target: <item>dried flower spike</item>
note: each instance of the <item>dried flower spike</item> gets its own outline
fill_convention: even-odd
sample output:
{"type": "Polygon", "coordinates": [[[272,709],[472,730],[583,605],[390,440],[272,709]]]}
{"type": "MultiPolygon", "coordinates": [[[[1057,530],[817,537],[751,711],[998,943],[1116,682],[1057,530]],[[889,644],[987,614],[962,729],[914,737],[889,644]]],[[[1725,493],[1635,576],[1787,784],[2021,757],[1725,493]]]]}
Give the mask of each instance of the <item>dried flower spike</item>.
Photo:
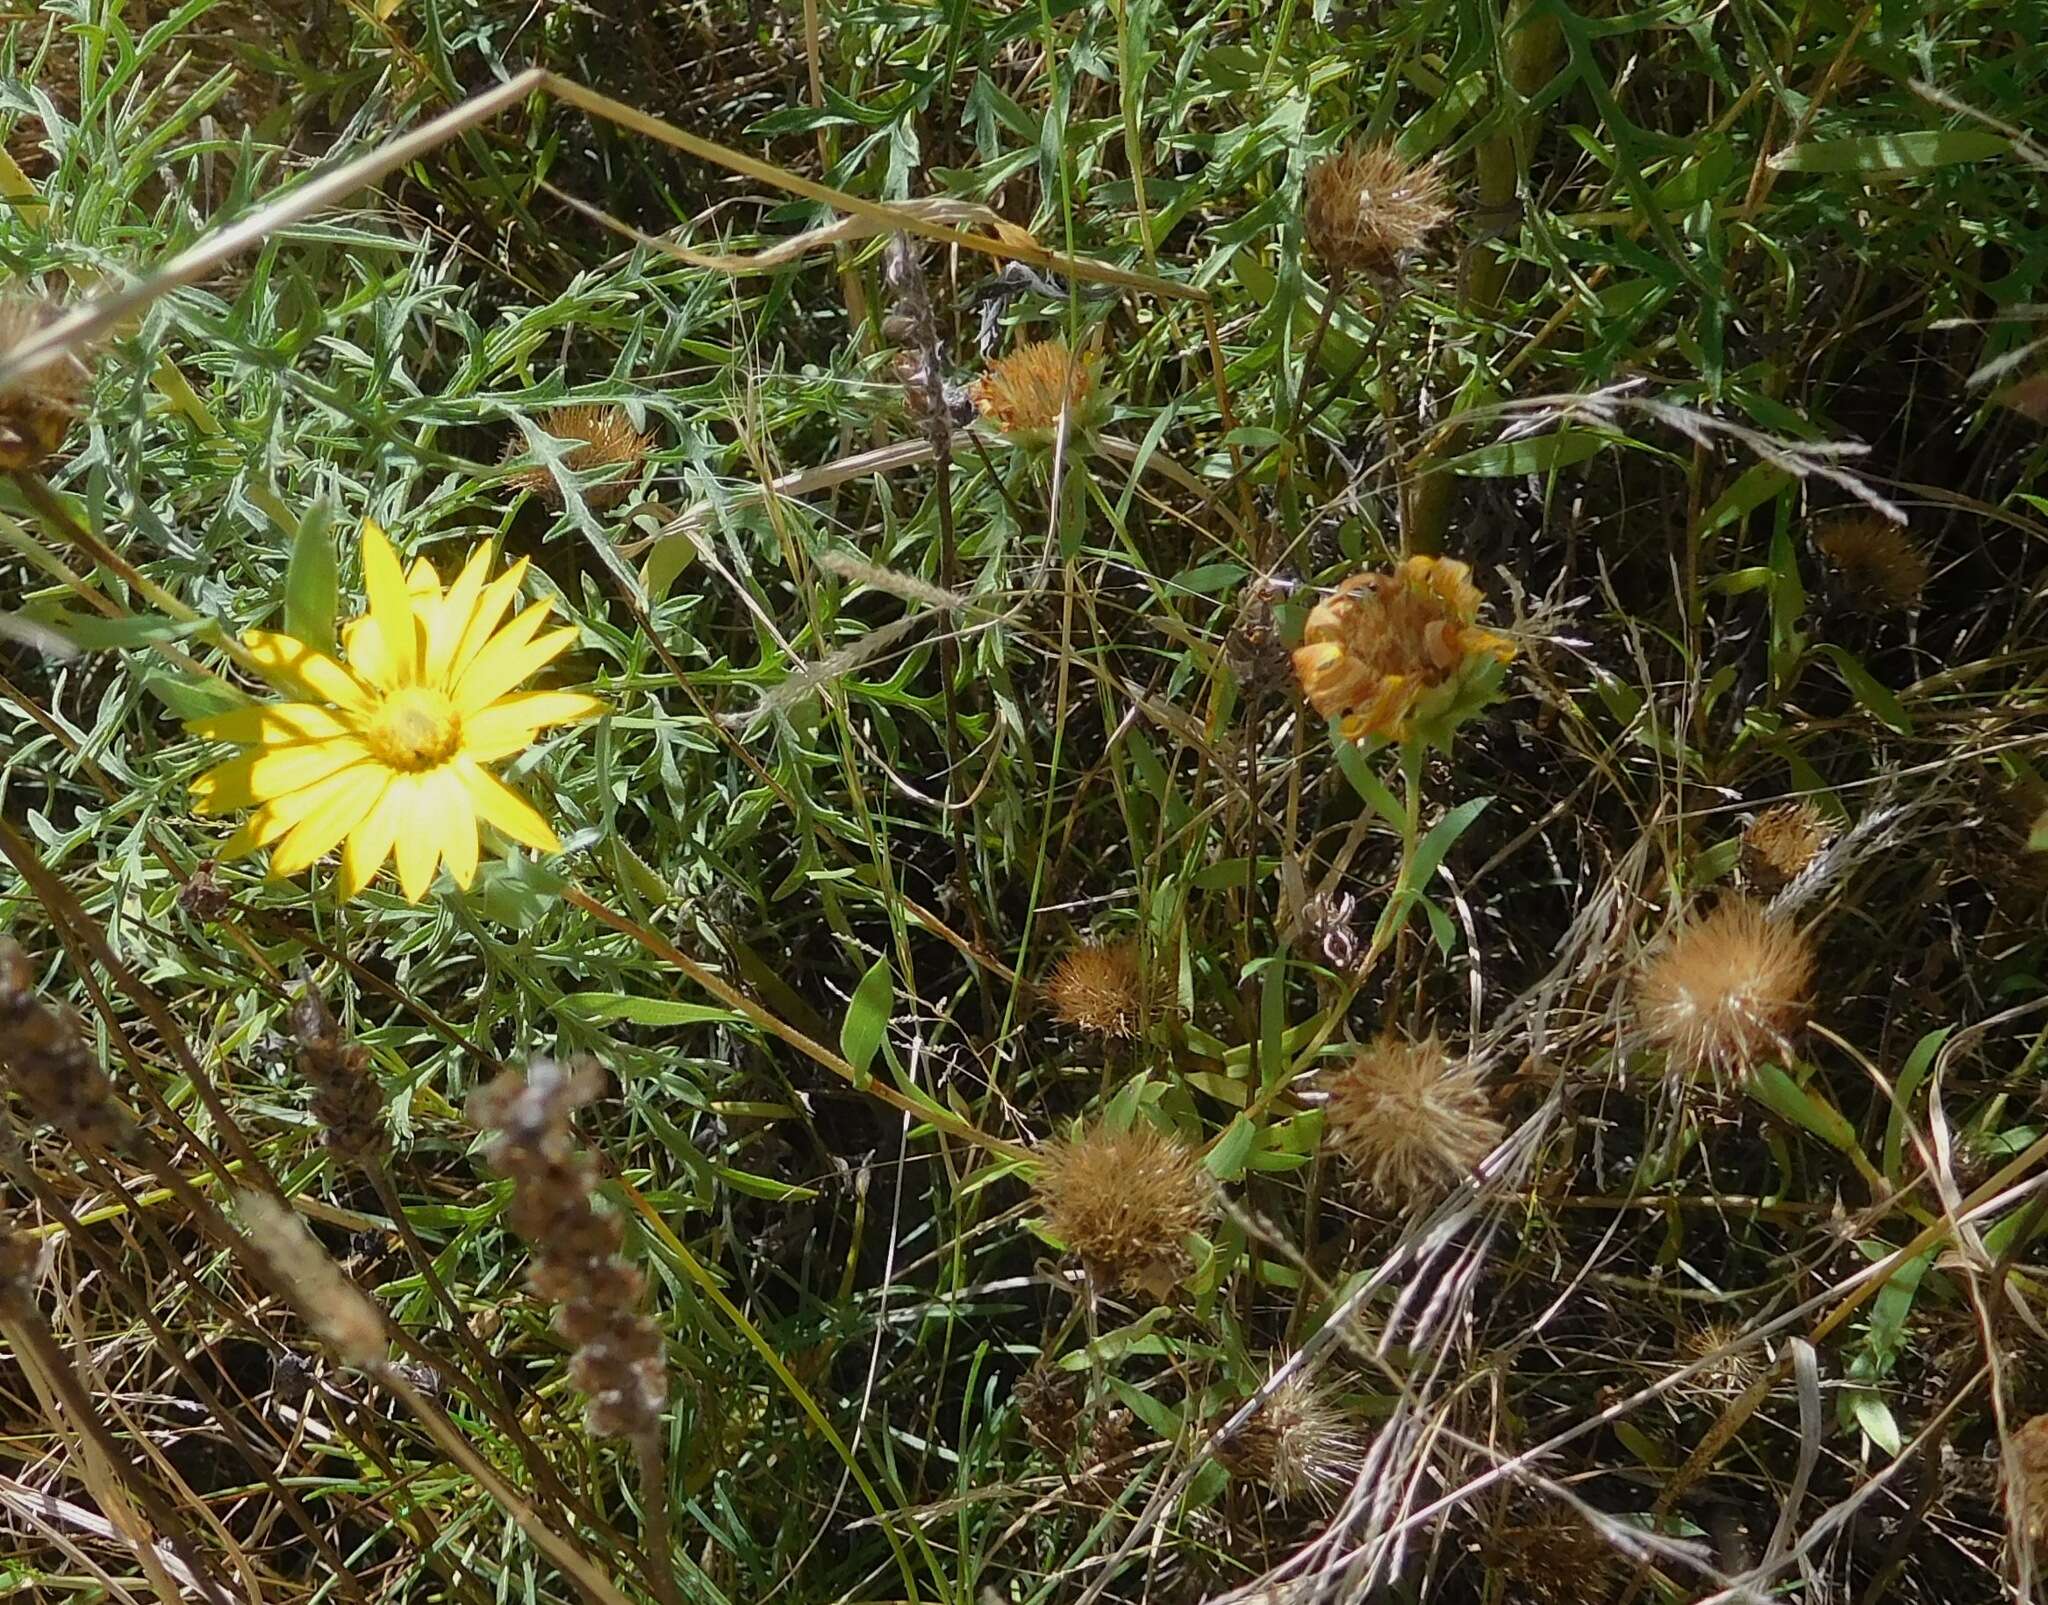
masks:
{"type": "MultiPolygon", "coordinates": [[[[35,470],[61,446],[91,377],[90,367],[75,353],[66,353],[0,385],[0,471],[35,470]]],[[[52,300],[13,292],[0,295],[0,354],[10,353],[63,313],[64,307],[52,300]]]]}
{"type": "Polygon", "coordinates": [[[1855,514],[1832,521],[1814,533],[1815,544],[1837,573],[1850,600],[1866,613],[1906,612],[1918,605],[1930,576],[1929,562],[1903,528],[1876,514],[1855,514]]]}
{"type": "Polygon", "coordinates": [[[1453,213],[1440,165],[1435,162],[1411,164],[1387,144],[1356,145],[1311,165],[1306,178],[1303,225],[1310,249],[1331,275],[1362,273],[1391,279],[1431,233],[1449,220],[1453,213]]]}
{"type": "Polygon", "coordinates": [[[1094,352],[1071,353],[1065,341],[1058,338],[1025,344],[993,364],[969,387],[969,395],[977,410],[1019,446],[1050,446],[1057,437],[1063,413],[1070,436],[1078,437],[1096,428],[1107,415],[1108,397],[1101,385],[1098,356],[1094,352]]]}
{"type": "Polygon", "coordinates": [[[1044,984],[1045,995],[1056,1017],[1072,1028],[1109,1038],[1126,1039],[1137,1036],[1142,1021],[1145,983],[1137,942],[1128,940],[1111,943],[1083,942],[1066,951],[1044,984]]]}
{"type": "Polygon", "coordinates": [[[1326,1137],[1384,1203],[1397,1206],[1432,1197],[1468,1175],[1502,1138],[1503,1126],[1491,1115],[1480,1068],[1468,1059],[1451,1059],[1434,1036],[1418,1043],[1389,1037],[1369,1046],[1323,1079],[1328,1098],[1326,1137]]]}
{"type": "Polygon", "coordinates": [[[1096,1124],[1073,1139],[1050,1142],[1041,1149],[1035,1191],[1051,1232],[1079,1257],[1096,1285],[1163,1300],[1188,1263],[1184,1239],[1203,1228],[1217,1212],[1213,1183],[1195,1153],[1141,1120],[1126,1131],[1096,1124]]]}
{"type": "Polygon", "coordinates": [[[1305,1498],[1327,1509],[1351,1484],[1364,1453],[1364,1442],[1355,1416],[1331,1392],[1298,1373],[1270,1391],[1255,1414],[1217,1448],[1218,1458],[1237,1479],[1264,1485],[1283,1502],[1305,1498]]]}
{"type": "Polygon", "coordinates": [[[1717,1077],[1738,1075],[1768,1054],[1790,1054],[1790,1038],[1806,1017],[1816,963],[1807,933],[1791,923],[1773,918],[1752,900],[1738,897],[1725,900],[1710,914],[1686,921],[1648,964],[1638,985],[1638,1019],[1653,1042],[1666,1051],[1671,1068],[1686,1073],[1710,1071],[1717,1077]]]}
{"type": "Polygon", "coordinates": [[[1482,598],[1462,561],[1421,556],[1409,559],[1394,573],[1367,572],[1350,577],[1311,611],[1292,662],[1304,693],[1322,716],[1337,719],[1345,740],[1403,740],[1418,734],[1442,743],[1456,726],[1483,709],[1498,693],[1501,669],[1516,653],[1508,639],[1473,625],[1482,598]]]}
{"type": "Polygon", "coordinates": [[[372,1162],[386,1146],[383,1099],[371,1070],[368,1050],[345,1037],[318,992],[309,985],[291,1007],[289,1018],[291,1033],[298,1045],[297,1069],[315,1091],[311,1109],[323,1128],[326,1147],[337,1160],[372,1162]]]}
{"type": "Polygon", "coordinates": [[[485,1152],[492,1167],[514,1183],[507,1221],[535,1251],[529,1282],[537,1296],[556,1304],[555,1330],[572,1346],[571,1379],[586,1396],[586,1423],[596,1434],[648,1442],[657,1436],[668,1393],[664,1349],[659,1329],[637,1308],[645,1287],[643,1273],[617,1256],[623,1234],[617,1217],[594,1209],[590,1197],[596,1178],[591,1161],[575,1148],[569,1122],[574,1111],[595,1098],[604,1078],[594,1066],[567,1067],[540,1059],[523,1074],[511,1070],[473,1096],[470,1108],[472,1122],[495,1133],[485,1152]]]}
{"type": "Polygon", "coordinates": [[[1739,861],[1745,883],[1764,896],[1773,896],[1802,873],[1828,844],[1834,834],[1827,820],[1811,802],[1797,801],[1778,804],[1760,813],[1742,833],[1739,861]]]}
{"type": "MultiPolygon", "coordinates": [[[[563,456],[564,466],[578,474],[581,498],[594,511],[605,511],[623,502],[635,487],[637,471],[651,450],[652,437],[634,428],[625,409],[617,404],[574,404],[551,409],[538,420],[543,433],[573,443],[563,456]],[[593,483],[583,476],[610,469],[593,483]]],[[[545,463],[535,463],[511,474],[511,482],[559,510],[565,503],[559,482],[545,463]]],[[[525,454],[527,447],[522,437],[508,443],[504,459],[509,462],[525,454]]]]}
{"type": "Polygon", "coordinates": [[[302,1317],[346,1362],[363,1370],[380,1371],[387,1362],[388,1350],[383,1319],[368,1297],[339,1269],[299,1216],[270,1195],[251,1189],[239,1195],[239,1210],[248,1234],[282,1279],[302,1317]]]}
{"type": "Polygon", "coordinates": [[[131,1119],[114,1098],[112,1085],[86,1046],[85,1024],[67,1004],[44,1004],[34,993],[35,972],[24,950],[10,938],[0,937],[0,1067],[8,1081],[37,1114],[74,1141],[89,1147],[118,1147],[131,1130],[131,1119]]]}

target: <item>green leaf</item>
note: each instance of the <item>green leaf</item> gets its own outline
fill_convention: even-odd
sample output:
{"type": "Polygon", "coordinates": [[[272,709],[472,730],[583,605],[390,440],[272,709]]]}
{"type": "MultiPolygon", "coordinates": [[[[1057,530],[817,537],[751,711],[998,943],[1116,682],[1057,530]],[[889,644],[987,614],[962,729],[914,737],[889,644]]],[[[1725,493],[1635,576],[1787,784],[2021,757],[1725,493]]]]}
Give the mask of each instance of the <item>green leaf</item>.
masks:
{"type": "Polygon", "coordinates": [[[149,672],[143,679],[144,689],[159,700],[170,713],[182,722],[228,711],[245,704],[248,699],[223,682],[165,669],[149,672]]]}
{"type": "Polygon", "coordinates": [[[110,618],[74,614],[62,609],[24,615],[48,625],[83,650],[120,650],[185,639],[213,627],[211,619],[174,620],[150,616],[110,618]]]}
{"type": "Polygon", "coordinates": [[[1911,719],[1893,693],[1874,678],[1856,655],[1831,643],[1819,643],[1815,648],[1831,661],[1854,696],[1873,717],[1900,734],[1912,734],[1913,727],[1911,719]]]}
{"type": "Polygon", "coordinates": [[[1895,1182],[1900,1181],[1906,1123],[1910,1117],[1913,1099],[1929,1071],[1937,1053],[1953,1031],[1954,1026],[1944,1026],[1924,1034],[1915,1045],[1894,1081],[1891,1112],[1888,1119],[1882,1154],[1884,1176],[1895,1182]]]}
{"type": "Polygon", "coordinates": [[[1450,848],[1489,805],[1493,799],[1489,796],[1470,799],[1454,807],[1426,833],[1417,849],[1409,880],[1410,887],[1419,892],[1434,876],[1450,848]]]}
{"type": "Polygon", "coordinates": [[[332,503],[324,496],[316,499],[300,518],[287,568],[284,602],[285,633],[316,649],[331,654],[336,648],[336,620],[338,604],[338,567],[332,531],[332,503]]]}
{"type": "Polygon", "coordinates": [[[561,1011],[590,1024],[626,1023],[653,1026],[677,1026],[738,1021],[745,1018],[726,1008],[667,999],[642,997],[613,992],[588,991],[564,995],[555,1006],[561,1011]]]}
{"type": "Polygon", "coordinates": [[[1617,440],[1615,436],[1593,431],[1562,429],[1546,435],[1493,444],[1453,457],[1440,466],[1454,473],[1474,477],[1510,477],[1542,472],[1583,462],[1617,440]]]}
{"type": "Polygon", "coordinates": [[[1909,172],[1940,166],[2006,156],[2012,148],[2009,138],[1985,130],[1957,129],[1805,142],[1791,146],[1771,156],[1769,166],[1780,171],[1823,173],[1861,172],[1866,173],[1909,172]]]}
{"type": "Polygon", "coordinates": [[[1877,1392],[1869,1389],[1850,1389],[1844,1396],[1849,1413],[1854,1422],[1875,1445],[1894,1458],[1899,1454],[1903,1441],[1901,1432],[1891,1411],[1877,1392]]]}
{"type": "Polygon", "coordinates": [[[1822,1095],[1802,1087],[1781,1068],[1770,1063],[1753,1066],[1745,1084],[1750,1096],[1775,1114],[1843,1152],[1854,1152],[1859,1148],[1855,1131],[1845,1117],[1822,1095]]]}
{"type": "Polygon", "coordinates": [[[841,1052],[853,1068],[860,1083],[865,1084],[873,1061],[882,1044],[894,1001],[893,979],[889,959],[884,955],[866,972],[851,998],[840,1036],[841,1052]]]}
{"type": "Polygon", "coordinates": [[[1245,1114],[1240,1113],[1232,1121],[1205,1158],[1206,1167],[1219,1181],[1235,1181],[1241,1178],[1257,1137],[1257,1128],[1245,1114]]]}

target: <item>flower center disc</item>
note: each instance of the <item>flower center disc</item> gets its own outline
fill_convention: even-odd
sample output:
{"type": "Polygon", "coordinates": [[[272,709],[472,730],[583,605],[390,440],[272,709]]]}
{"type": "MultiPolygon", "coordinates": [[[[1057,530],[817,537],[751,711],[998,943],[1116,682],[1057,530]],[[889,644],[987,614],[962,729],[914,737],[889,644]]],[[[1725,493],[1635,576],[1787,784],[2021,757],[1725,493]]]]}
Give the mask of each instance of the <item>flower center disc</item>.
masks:
{"type": "Polygon", "coordinates": [[[425,688],[406,688],[388,695],[365,731],[365,739],[374,757],[389,767],[404,771],[421,771],[444,763],[459,749],[461,738],[460,718],[451,702],[441,691],[425,688]]]}

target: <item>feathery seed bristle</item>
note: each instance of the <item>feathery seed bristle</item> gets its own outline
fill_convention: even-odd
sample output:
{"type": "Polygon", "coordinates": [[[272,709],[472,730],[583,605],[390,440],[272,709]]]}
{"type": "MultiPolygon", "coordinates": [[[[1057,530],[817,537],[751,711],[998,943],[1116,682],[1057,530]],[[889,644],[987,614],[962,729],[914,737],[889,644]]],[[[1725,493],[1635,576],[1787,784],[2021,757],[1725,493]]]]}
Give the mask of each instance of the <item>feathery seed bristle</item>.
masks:
{"type": "Polygon", "coordinates": [[[1454,214],[1440,164],[1434,161],[1415,165],[1399,155],[1390,144],[1355,145],[1313,164],[1307,173],[1303,214],[1304,230],[1309,248],[1331,274],[1364,273],[1381,279],[1397,276],[1405,260],[1454,214]]]}
{"type": "Polygon", "coordinates": [[[1468,1059],[1451,1059],[1434,1036],[1419,1042],[1390,1038],[1371,1044],[1322,1079],[1328,1095],[1326,1140],[1339,1151],[1381,1202],[1397,1207],[1429,1199],[1468,1176],[1502,1138],[1503,1125],[1491,1115],[1480,1067],[1468,1059]]]}
{"type": "MultiPolygon", "coordinates": [[[[67,352],[0,385],[0,472],[36,470],[60,448],[91,378],[91,368],[77,353],[67,352]]],[[[64,313],[65,307],[53,299],[13,291],[0,293],[0,356],[10,353],[64,313]]]]}
{"type": "Polygon", "coordinates": [[[1185,1238],[1203,1228],[1217,1212],[1213,1183],[1195,1153],[1142,1120],[1126,1131],[1096,1124],[1072,1139],[1049,1142],[1040,1149],[1035,1192],[1051,1233],[1077,1255],[1097,1286],[1163,1300],[1187,1264],[1185,1238]]]}
{"type": "Polygon", "coordinates": [[[1798,926],[1773,917],[1749,898],[1730,897],[1705,916],[1686,920],[1645,967],[1638,986],[1638,1018],[1651,1040],[1666,1051],[1671,1068],[1682,1073],[1712,1072],[1716,1077],[1737,1076],[1771,1053],[1791,1054],[1790,1038],[1806,1018],[1816,963],[1810,939],[1798,926]]]}
{"type": "Polygon", "coordinates": [[[1145,1000],[1145,978],[1137,942],[1129,940],[1107,943],[1081,942],[1065,952],[1044,984],[1045,995],[1056,1017],[1072,1028],[1110,1038],[1135,1038],[1142,1023],[1145,1000]]]}

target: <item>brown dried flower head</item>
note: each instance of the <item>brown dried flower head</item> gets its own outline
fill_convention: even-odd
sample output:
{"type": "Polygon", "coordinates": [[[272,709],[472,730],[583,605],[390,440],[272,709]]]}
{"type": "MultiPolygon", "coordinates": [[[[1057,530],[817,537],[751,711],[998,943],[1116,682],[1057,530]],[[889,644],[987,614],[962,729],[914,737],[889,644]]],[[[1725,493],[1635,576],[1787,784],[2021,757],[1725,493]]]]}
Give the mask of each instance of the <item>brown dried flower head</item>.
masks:
{"type": "Polygon", "coordinates": [[[1837,573],[1851,601],[1868,613],[1906,612],[1918,605],[1930,576],[1930,563],[1903,528],[1875,513],[1848,515],[1824,525],[1814,535],[1815,544],[1837,573]]]}
{"type": "Polygon", "coordinates": [[[2009,1506],[2014,1525],[2036,1544],[2048,1539],[2048,1415],[2035,1415],[2014,1431],[2006,1460],[2009,1506]]]}
{"type": "Polygon", "coordinates": [[[1070,435],[1079,436],[1097,427],[1107,415],[1108,397],[1101,384],[1098,356],[1094,352],[1072,353],[1064,340],[1057,338],[1025,344],[991,365],[969,388],[969,396],[979,413],[1021,446],[1049,446],[1056,437],[1064,408],[1070,435]]]}
{"type": "Polygon", "coordinates": [[[1731,896],[1706,916],[1689,919],[1648,963],[1638,984],[1638,1019],[1653,1042],[1664,1049],[1673,1070],[1733,1077],[1772,1054],[1790,1054],[1790,1038],[1807,1016],[1816,961],[1808,934],[1791,922],[1774,918],[1751,899],[1731,896]]]}
{"type": "Polygon", "coordinates": [[[1145,998],[1145,978],[1137,942],[1129,940],[1107,943],[1081,942],[1066,951],[1044,983],[1044,994],[1058,1020],[1075,1029],[1113,1039],[1135,1038],[1142,1023],[1145,998]]]}
{"type": "Polygon", "coordinates": [[[1518,1605],[1578,1605],[1611,1597],[1623,1565],[1615,1549],[1585,1521],[1574,1516],[1505,1525],[1490,1533],[1482,1546],[1482,1557],[1511,1584],[1504,1596],[1518,1605]]]}
{"type": "Polygon", "coordinates": [[[1420,730],[1447,731],[1491,702],[1498,690],[1500,666],[1514,658],[1515,648],[1505,637],[1474,626],[1482,595],[1471,582],[1469,565],[1448,558],[1412,557],[1393,573],[1367,572],[1350,577],[1311,611],[1292,662],[1304,693],[1322,717],[1336,719],[1346,740],[1401,740],[1420,730]]]}
{"type": "MultiPolygon", "coordinates": [[[[635,487],[638,469],[651,450],[652,436],[635,429],[624,407],[614,404],[574,404],[549,410],[538,423],[545,434],[573,442],[562,458],[566,467],[577,472],[582,499],[595,511],[608,510],[625,500],[635,487]],[[609,469],[598,482],[585,482],[582,476],[609,469]]],[[[561,487],[545,463],[534,463],[511,474],[512,483],[538,496],[556,510],[565,505],[561,487]]],[[[524,438],[516,438],[507,445],[505,460],[509,462],[527,453],[524,438]]]]}
{"type": "MultiPolygon", "coordinates": [[[[0,385],[0,471],[36,470],[60,448],[92,375],[89,366],[75,353],[66,353],[0,385]]],[[[64,306],[53,300],[16,292],[0,294],[0,357],[12,352],[64,313],[64,306]]]]}
{"type": "Polygon", "coordinates": [[[1283,1502],[1305,1498],[1327,1509],[1352,1483],[1366,1446],[1357,1420],[1332,1391],[1297,1373],[1274,1389],[1250,1418],[1217,1448],[1218,1457],[1235,1478],[1264,1485],[1283,1502]]]}
{"type": "Polygon", "coordinates": [[[11,1085],[40,1118],[48,1121],[72,1141],[91,1147],[118,1148],[134,1130],[130,1116],[115,1098],[113,1086],[89,1048],[85,1021],[66,1003],[47,1004],[35,993],[35,971],[25,951],[12,938],[0,937],[0,1084],[11,1085]]]}
{"type": "Polygon", "coordinates": [[[1830,823],[1812,803],[1801,800],[1777,804],[1759,814],[1744,831],[1740,848],[1740,865],[1746,884],[1765,896],[1772,896],[1800,875],[1828,845],[1834,833],[1830,823]]]}
{"type": "Polygon", "coordinates": [[[1077,1255],[1096,1285],[1163,1300],[1189,1262],[1184,1240],[1214,1218],[1217,1206],[1213,1183],[1195,1153],[1141,1120],[1125,1131],[1097,1123],[1073,1138],[1043,1144],[1034,1189],[1050,1232],[1077,1255]]]}
{"type": "Polygon", "coordinates": [[[289,1012],[289,1027],[298,1046],[297,1069],[315,1091],[311,1109],[323,1128],[326,1148],[338,1161],[374,1163],[386,1146],[383,1097],[373,1074],[368,1050],[345,1035],[317,991],[308,985],[289,1012]]]}
{"type": "Polygon", "coordinates": [[[1304,228],[1309,247],[1330,274],[1363,273],[1386,279],[1398,274],[1404,260],[1454,214],[1441,168],[1436,161],[1415,165],[1399,155],[1390,144],[1355,145],[1312,165],[1307,174],[1304,203],[1304,228]]]}
{"type": "Polygon", "coordinates": [[[1680,1389],[1699,1398],[1725,1402],[1741,1394],[1763,1373],[1764,1353],[1756,1344],[1741,1346],[1747,1333],[1737,1321],[1711,1320],[1686,1332],[1677,1349],[1681,1366],[1701,1365],[1680,1389]]]}
{"type": "Polygon", "coordinates": [[[1502,1138],[1503,1126],[1491,1115],[1480,1068],[1468,1059],[1452,1059],[1433,1036],[1420,1042],[1388,1038],[1371,1045],[1323,1078],[1328,1097],[1326,1140],[1337,1149],[1381,1201],[1396,1206],[1433,1197],[1469,1174],[1502,1138]]]}

